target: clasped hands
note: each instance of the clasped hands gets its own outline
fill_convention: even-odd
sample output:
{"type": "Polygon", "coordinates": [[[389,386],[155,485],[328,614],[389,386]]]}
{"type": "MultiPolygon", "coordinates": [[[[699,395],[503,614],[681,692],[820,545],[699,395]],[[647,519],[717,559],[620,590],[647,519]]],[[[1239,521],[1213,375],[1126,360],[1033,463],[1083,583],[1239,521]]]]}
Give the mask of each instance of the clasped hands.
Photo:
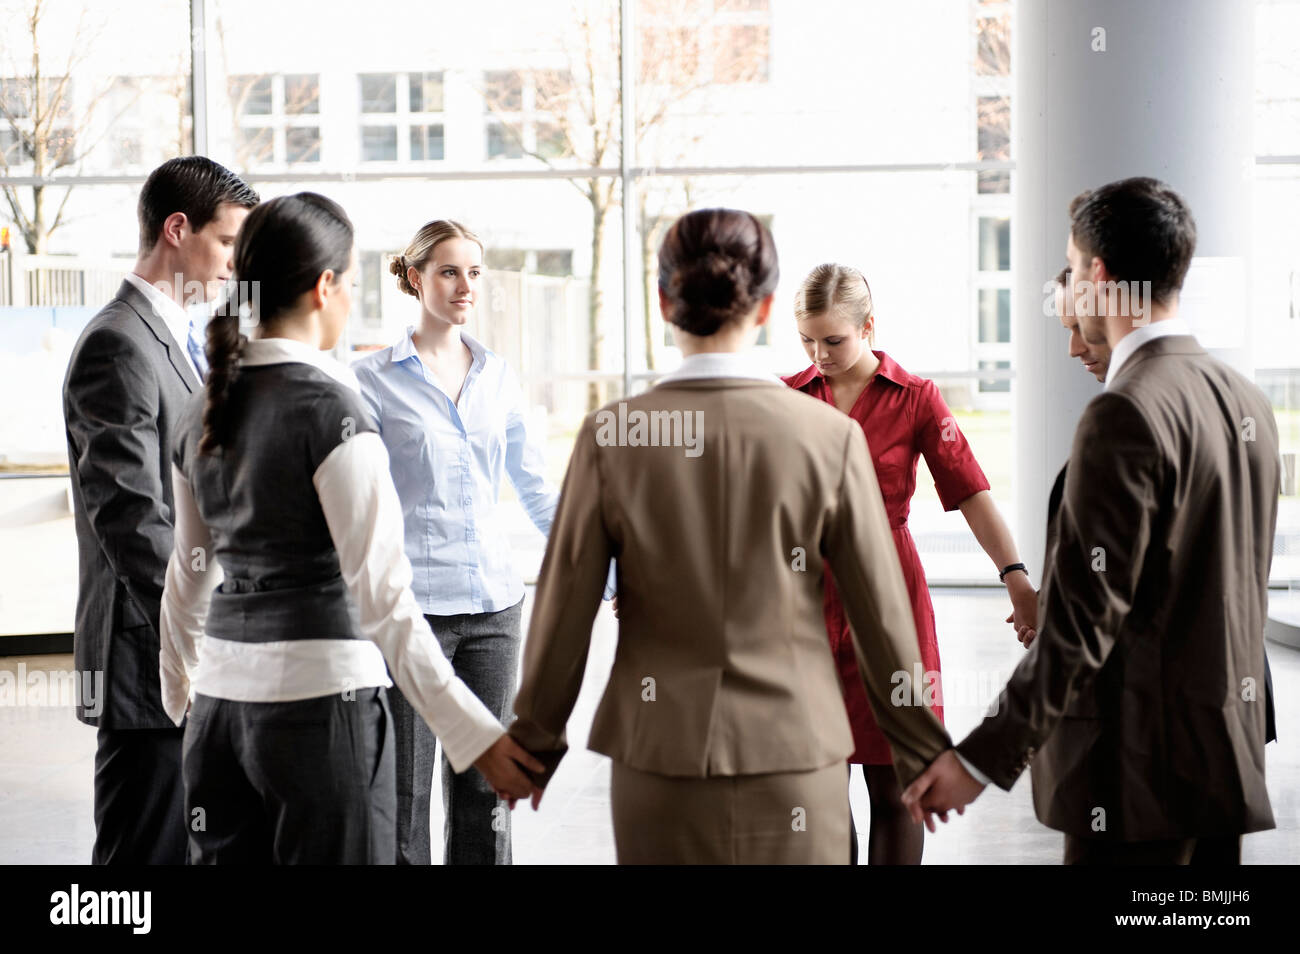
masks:
{"type": "MultiPolygon", "coordinates": [[[[935,815],[946,824],[950,810],[964,815],[965,807],[981,794],[985,786],[971,776],[957,759],[955,749],[948,749],[938,757],[909,786],[901,798],[915,822],[924,823],[932,834],[936,831],[935,815]]],[[[498,797],[506,801],[512,810],[519,798],[530,798],[534,811],[539,807],[543,792],[522,770],[520,766],[536,773],[544,772],[544,765],[507,735],[503,735],[473,764],[488,778],[498,797]]],[[[1014,612],[1006,621],[1015,625],[1018,638],[1027,649],[1036,635],[1037,594],[1025,575],[1009,586],[1014,612]]],[[[618,617],[618,599],[613,600],[614,614],[618,617]]]]}
{"type": "MultiPolygon", "coordinates": [[[[925,825],[932,834],[936,831],[935,817],[946,824],[951,810],[963,815],[965,807],[977,798],[985,786],[970,775],[956,756],[956,749],[949,749],[936,758],[904,791],[902,800],[914,821],[925,825]]],[[[1027,650],[1036,637],[1038,594],[1026,574],[1021,571],[1013,571],[1005,580],[1014,610],[1005,621],[1012,624],[1018,639],[1027,650]]]]}
{"type": "Polygon", "coordinates": [[[544,791],[526,774],[525,769],[539,775],[546,771],[546,767],[537,759],[507,734],[503,734],[474,762],[474,766],[482,773],[492,786],[498,798],[506,801],[512,811],[519,798],[530,798],[535,811],[538,807],[544,791]]]}
{"type": "MultiPolygon", "coordinates": [[[[963,815],[966,806],[976,799],[985,786],[970,775],[956,757],[955,749],[948,749],[939,756],[905,790],[902,799],[914,821],[925,824],[931,833],[936,832],[935,815],[946,824],[950,810],[963,815]]],[[[497,795],[513,809],[520,798],[529,798],[535,811],[539,806],[544,789],[536,785],[523,769],[538,773],[546,771],[544,765],[508,735],[503,734],[473,764],[489,781],[497,795]]]]}
{"type": "Polygon", "coordinates": [[[936,832],[935,815],[945,824],[948,820],[948,812],[955,810],[959,815],[964,813],[965,807],[977,798],[985,786],[970,775],[956,756],[956,750],[950,748],[937,757],[903,792],[902,802],[915,822],[924,823],[931,833],[936,832]]]}

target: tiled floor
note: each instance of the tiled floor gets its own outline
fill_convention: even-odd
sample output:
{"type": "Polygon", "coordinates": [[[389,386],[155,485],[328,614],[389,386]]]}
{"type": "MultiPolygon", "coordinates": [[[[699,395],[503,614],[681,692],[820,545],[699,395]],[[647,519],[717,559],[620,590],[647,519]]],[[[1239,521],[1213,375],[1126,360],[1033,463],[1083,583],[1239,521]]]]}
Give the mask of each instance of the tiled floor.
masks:
{"type": "MultiPolygon", "coordinates": [[[[88,860],[93,837],[91,806],[94,730],[77,723],[69,706],[14,705],[12,698],[0,697],[0,863],[79,863],[88,860]]],[[[614,862],[608,803],[609,761],[582,748],[612,659],[616,623],[606,605],[598,618],[584,687],[569,728],[573,749],[559,770],[538,813],[521,804],[514,814],[514,851],[516,864],[614,862]]],[[[998,591],[936,590],[934,599],[944,665],[948,727],[957,739],[976,723],[1022,652],[1005,623],[1004,597],[998,591]]],[[[1009,795],[990,788],[961,816],[926,839],[926,863],[1054,864],[1060,862],[1062,837],[1040,825],[1032,815],[1027,772],[1009,795]]],[[[1278,829],[1245,837],[1244,860],[1249,863],[1294,863],[1300,859],[1300,761],[1300,652],[1270,643],[1281,741],[1267,746],[1268,785],[1278,829]]],[[[68,669],[70,656],[0,659],[1,671],[68,669]]],[[[870,814],[861,775],[855,775],[850,789],[854,813],[864,837],[870,814]]],[[[435,806],[434,831],[441,830],[441,809],[435,806]]]]}

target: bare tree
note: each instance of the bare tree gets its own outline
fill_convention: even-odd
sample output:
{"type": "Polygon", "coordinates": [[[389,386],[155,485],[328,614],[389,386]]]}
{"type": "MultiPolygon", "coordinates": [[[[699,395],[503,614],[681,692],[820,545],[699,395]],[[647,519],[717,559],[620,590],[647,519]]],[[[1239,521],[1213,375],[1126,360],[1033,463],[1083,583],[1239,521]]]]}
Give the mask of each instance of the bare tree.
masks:
{"type": "Polygon", "coordinates": [[[1009,76],[1011,56],[1010,16],[1008,12],[997,16],[978,16],[975,23],[976,41],[976,75],[1009,76]]]}
{"type": "Polygon", "coordinates": [[[642,297],[642,328],[647,370],[656,369],[655,348],[655,333],[657,254],[659,246],[668,228],[679,214],[692,206],[693,180],[689,178],[679,179],[681,202],[673,202],[674,182],[658,188],[655,184],[658,180],[650,179],[644,181],[638,191],[638,229],[641,241],[642,297]]]}
{"type": "Polygon", "coordinates": [[[283,88],[283,108],[280,118],[292,115],[319,113],[319,83],[317,74],[299,74],[292,76],[269,73],[252,73],[230,74],[224,21],[218,16],[214,22],[223,69],[227,79],[227,91],[230,108],[230,128],[236,133],[233,145],[235,167],[238,171],[249,172],[255,167],[275,162],[275,142],[278,130],[285,123],[267,124],[250,124],[245,121],[249,116],[273,116],[276,82],[283,88]],[[315,80],[315,82],[298,82],[294,80],[315,80]]]}
{"type": "MultiPolygon", "coordinates": [[[[30,42],[30,62],[21,68],[10,58],[0,79],[0,173],[6,176],[28,175],[39,180],[60,169],[71,168],[80,175],[85,162],[137,103],[149,82],[178,103],[178,133],[174,144],[176,154],[186,149],[183,67],[179,62],[170,77],[101,77],[95,82],[84,65],[103,28],[87,23],[88,8],[83,8],[71,33],[68,56],[52,68],[41,46],[49,31],[65,31],[68,24],[57,20],[50,22],[48,0],[27,0],[21,20],[24,35],[30,42]],[[104,103],[111,104],[105,122],[96,122],[104,103]]],[[[30,254],[45,253],[51,236],[70,221],[67,210],[74,186],[39,182],[25,188],[6,184],[1,190],[10,217],[30,254]],[[64,190],[52,217],[46,208],[55,188],[64,190]],[[19,190],[30,187],[30,199],[19,190]]]]}
{"type": "MultiPolygon", "coordinates": [[[[577,27],[558,39],[568,65],[564,68],[532,71],[517,82],[493,73],[481,90],[486,104],[514,154],[530,156],[553,168],[577,167],[606,168],[617,165],[622,106],[619,5],[577,0],[573,20],[577,27]],[[533,92],[533,109],[525,109],[525,91],[533,92]]],[[[681,158],[701,138],[673,120],[675,111],[712,86],[759,81],[767,75],[766,27],[729,22],[725,15],[744,5],[738,0],[717,0],[702,7],[698,0],[638,0],[640,47],[636,75],[636,117],[634,125],[638,158],[654,166],[681,158]]],[[[591,369],[600,368],[603,334],[604,240],[611,214],[626,200],[613,177],[577,176],[570,180],[592,207],[591,288],[588,312],[588,362],[591,369]]],[[[644,188],[636,209],[642,226],[642,267],[653,275],[653,251],[668,217],[662,211],[650,212],[644,188]]],[[[652,308],[648,301],[643,312],[648,359],[653,367],[652,308]]],[[[603,389],[593,382],[587,394],[591,407],[601,403],[603,389]]]]}
{"type": "MultiPolygon", "coordinates": [[[[42,61],[40,38],[45,0],[32,0],[24,17],[25,32],[31,39],[31,65],[21,76],[15,63],[0,90],[0,118],[12,144],[0,150],[0,168],[6,176],[14,174],[13,166],[31,164],[30,175],[40,178],[55,170],[78,164],[94,145],[78,144],[88,130],[96,96],[79,116],[73,116],[71,77],[85,56],[77,53],[89,49],[89,40],[84,37],[84,12],[77,24],[68,59],[53,74],[42,61]]],[[[67,186],[52,219],[46,213],[47,185],[40,183],[31,186],[30,203],[24,202],[17,186],[4,185],[2,192],[11,217],[30,253],[44,253],[50,235],[62,224],[72,186],[67,186]]]]}
{"type": "MultiPolygon", "coordinates": [[[[265,98],[269,100],[273,97],[277,74],[263,73],[237,75],[228,77],[228,88],[231,107],[232,129],[237,130],[234,144],[235,164],[240,171],[250,171],[253,167],[272,163],[275,159],[275,139],[282,123],[263,125],[245,125],[243,120],[250,115],[271,115],[269,105],[266,113],[250,112],[250,104],[265,98]],[[246,136],[244,130],[255,133],[246,136]]],[[[295,82],[287,75],[280,79],[284,92],[283,116],[312,113],[319,110],[319,85],[308,82],[295,82]]],[[[298,127],[284,126],[286,137],[289,129],[298,127]]]]}
{"type": "MultiPolygon", "coordinates": [[[[1009,95],[985,95],[977,97],[977,159],[989,161],[1010,159],[1011,112],[1009,95]]],[[[1010,78],[1011,64],[1010,13],[1004,13],[998,16],[978,16],[975,20],[975,34],[976,48],[975,71],[978,76],[1010,78]]],[[[1010,188],[1010,175],[1005,171],[988,171],[977,174],[978,191],[982,193],[995,192],[1008,192],[1010,188]]]]}

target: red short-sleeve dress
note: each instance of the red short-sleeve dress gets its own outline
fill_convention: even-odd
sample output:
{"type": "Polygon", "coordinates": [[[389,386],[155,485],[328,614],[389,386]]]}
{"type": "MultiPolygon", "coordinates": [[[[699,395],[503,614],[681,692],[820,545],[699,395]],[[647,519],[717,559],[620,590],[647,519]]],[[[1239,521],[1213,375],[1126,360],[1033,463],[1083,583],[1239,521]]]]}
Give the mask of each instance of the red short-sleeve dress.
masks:
{"type": "MultiPolygon", "coordinates": [[[[923,568],[907,523],[911,498],[915,489],[918,456],[924,455],[944,509],[949,512],[973,494],[989,489],[989,483],[934,382],[912,375],[881,351],[872,352],[881,360],[877,371],[849,413],[864,429],[911,601],[922,662],[927,672],[939,673],[940,665],[933,609],[923,568]]],[[[855,750],[849,762],[873,765],[891,764],[891,750],[871,711],[855,659],[849,625],[830,572],[826,572],[824,610],[830,642],[844,688],[846,707],[854,736],[855,750]]],[[[814,365],[800,373],[782,378],[788,385],[835,406],[831,388],[814,365]]],[[[942,705],[935,705],[932,710],[942,720],[942,705]]]]}

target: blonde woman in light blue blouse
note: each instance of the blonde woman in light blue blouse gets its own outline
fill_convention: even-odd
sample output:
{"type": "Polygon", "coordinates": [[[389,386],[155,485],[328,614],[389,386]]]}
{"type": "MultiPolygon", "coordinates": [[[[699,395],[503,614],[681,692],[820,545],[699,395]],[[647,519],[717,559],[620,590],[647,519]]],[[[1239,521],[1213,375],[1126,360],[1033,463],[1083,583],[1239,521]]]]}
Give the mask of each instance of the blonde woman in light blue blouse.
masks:
{"type": "MultiPolygon", "coordinates": [[[[502,479],[508,477],[533,523],[543,534],[549,534],[559,492],[544,479],[542,452],[526,427],[524,394],[510,366],[465,331],[482,291],[483,243],[461,224],[440,219],[426,224],[390,266],[401,290],[421,302],[419,321],[394,345],[369,355],[354,365],[364,397],[390,455],[391,472],[403,506],[406,548],[415,575],[413,589],[430,625],[457,674],[493,713],[504,719],[510,713],[517,681],[524,585],[514,562],[498,502],[502,479]]],[[[511,862],[510,814],[489,786],[468,774],[456,776],[443,758],[445,863],[506,864],[511,862]]],[[[398,863],[430,864],[429,818],[435,739],[402,696],[393,692],[392,705],[397,733],[398,863]]]]}

